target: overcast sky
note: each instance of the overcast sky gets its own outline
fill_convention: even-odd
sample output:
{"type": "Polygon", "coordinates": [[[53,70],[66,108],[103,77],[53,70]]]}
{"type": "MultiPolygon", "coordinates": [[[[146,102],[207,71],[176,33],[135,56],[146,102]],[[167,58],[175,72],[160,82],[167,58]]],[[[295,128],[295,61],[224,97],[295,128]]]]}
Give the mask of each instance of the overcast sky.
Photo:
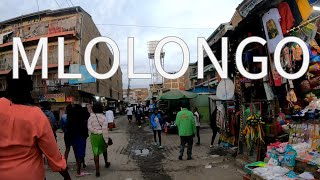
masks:
{"type": "MultiPolygon", "coordinates": [[[[74,6],[80,6],[91,15],[96,24],[100,24],[104,23],[109,24],[134,25],[151,26],[191,28],[200,28],[198,29],[174,29],[152,28],[113,26],[107,25],[98,27],[102,35],[112,38],[118,44],[120,51],[121,66],[123,74],[123,84],[126,89],[128,85],[127,70],[127,37],[135,37],[135,73],[146,73],[150,72],[150,68],[147,53],[147,41],[160,40],[165,37],[170,36],[176,36],[181,38],[186,42],[189,47],[190,53],[190,62],[196,61],[197,56],[196,52],[197,42],[197,37],[201,37],[208,38],[213,31],[222,23],[229,22],[237,6],[243,0],[200,0],[196,1],[192,0],[100,0],[71,0],[74,6]]],[[[38,11],[37,0],[8,0],[0,6],[1,17],[0,15],[0,21],[36,11],[38,11]]],[[[164,49],[166,53],[165,58],[165,70],[170,72],[179,70],[182,62],[182,55],[180,47],[173,43],[165,45],[164,49]]],[[[64,8],[72,5],[70,0],[38,0],[40,10],[64,8]]],[[[131,87],[147,87],[151,80],[131,80],[131,87]]]]}

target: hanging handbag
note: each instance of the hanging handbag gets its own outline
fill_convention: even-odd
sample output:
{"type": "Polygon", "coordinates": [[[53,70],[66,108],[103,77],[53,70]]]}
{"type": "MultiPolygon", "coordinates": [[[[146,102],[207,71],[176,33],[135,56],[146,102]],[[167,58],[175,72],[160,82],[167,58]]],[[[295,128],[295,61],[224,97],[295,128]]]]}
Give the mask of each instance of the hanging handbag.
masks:
{"type": "MultiPolygon", "coordinates": [[[[108,143],[107,141],[108,146],[109,146],[113,145],[113,141],[109,136],[108,138],[108,143]]],[[[99,121],[97,115],[95,114],[97,121],[101,128],[102,128],[102,126],[99,121]]]]}

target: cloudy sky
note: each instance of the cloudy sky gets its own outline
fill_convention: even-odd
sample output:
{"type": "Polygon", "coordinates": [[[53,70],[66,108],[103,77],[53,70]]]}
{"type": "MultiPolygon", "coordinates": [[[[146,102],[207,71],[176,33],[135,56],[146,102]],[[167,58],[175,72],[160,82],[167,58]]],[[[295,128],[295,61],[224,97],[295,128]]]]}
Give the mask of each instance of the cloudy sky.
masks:
{"type": "MultiPolygon", "coordinates": [[[[170,36],[177,36],[184,40],[188,45],[190,52],[190,62],[196,61],[197,56],[196,52],[197,42],[197,37],[202,37],[206,38],[222,23],[229,22],[237,6],[243,0],[200,0],[198,1],[190,0],[97,0],[38,0],[39,10],[64,8],[71,6],[80,6],[90,14],[96,24],[107,24],[130,25],[148,26],[169,27],[177,27],[175,28],[153,28],[129,26],[101,25],[97,25],[102,35],[112,38],[118,44],[120,51],[121,66],[123,74],[123,84],[125,89],[128,85],[127,70],[127,37],[135,37],[135,73],[146,73],[150,72],[150,68],[147,53],[147,41],[160,40],[165,37],[170,36]]],[[[38,11],[37,0],[6,0],[0,8],[1,15],[0,21],[33,12],[38,11]]],[[[180,70],[182,59],[181,48],[177,45],[172,43],[165,45],[164,49],[166,53],[165,58],[165,70],[169,72],[180,70]]],[[[151,80],[131,80],[131,87],[147,87],[151,80]]]]}

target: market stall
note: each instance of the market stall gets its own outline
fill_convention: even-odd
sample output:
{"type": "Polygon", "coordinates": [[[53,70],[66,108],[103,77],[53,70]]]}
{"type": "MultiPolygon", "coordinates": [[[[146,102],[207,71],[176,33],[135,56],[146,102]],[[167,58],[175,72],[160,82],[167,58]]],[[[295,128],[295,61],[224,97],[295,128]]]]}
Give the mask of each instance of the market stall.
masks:
{"type": "MultiPolygon", "coordinates": [[[[258,36],[267,40],[267,44],[264,48],[254,43],[243,52],[244,67],[251,72],[260,72],[261,68],[257,63],[252,63],[253,56],[267,56],[270,68],[269,76],[260,81],[258,80],[253,81],[240,76],[236,68],[234,72],[235,76],[234,80],[235,84],[236,103],[240,107],[235,111],[239,113],[240,126],[238,155],[250,160],[246,168],[252,179],[320,179],[320,155],[318,151],[320,146],[320,72],[320,10],[320,2],[309,0],[275,0],[256,2],[255,6],[246,15],[243,20],[234,31],[234,35],[230,37],[233,45],[237,45],[242,38],[253,36],[258,36]],[[309,68],[303,77],[293,80],[283,79],[275,68],[273,59],[276,45],[283,39],[290,36],[297,37],[305,42],[309,50],[309,68]]],[[[281,66],[288,73],[295,73],[300,70],[304,56],[300,45],[295,43],[288,43],[281,50],[281,66]]]]}
{"type": "MultiPolygon", "coordinates": [[[[171,90],[165,93],[160,97],[160,101],[167,101],[167,104],[168,106],[166,110],[166,117],[165,119],[166,123],[164,128],[168,133],[172,133],[173,134],[178,133],[178,131],[175,123],[176,115],[181,109],[181,103],[185,103],[190,104],[189,101],[189,99],[197,98],[198,94],[186,91],[180,90],[171,90]]],[[[187,108],[190,109],[190,108],[191,107],[187,108]]]]}

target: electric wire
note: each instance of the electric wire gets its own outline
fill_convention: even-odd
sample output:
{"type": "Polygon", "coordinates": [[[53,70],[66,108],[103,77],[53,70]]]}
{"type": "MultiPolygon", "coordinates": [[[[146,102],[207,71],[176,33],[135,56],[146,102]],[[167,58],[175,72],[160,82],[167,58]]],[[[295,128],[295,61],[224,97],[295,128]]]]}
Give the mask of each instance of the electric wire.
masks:
{"type": "Polygon", "coordinates": [[[60,8],[61,8],[60,4],[56,1],[58,0],[54,0],[58,6],[60,8]]]}
{"type": "Polygon", "coordinates": [[[146,25],[129,24],[121,24],[105,23],[96,23],[97,26],[115,26],[128,27],[132,27],[149,28],[166,29],[212,29],[214,28],[204,27],[180,27],[166,26],[162,26],[146,25]]]}

